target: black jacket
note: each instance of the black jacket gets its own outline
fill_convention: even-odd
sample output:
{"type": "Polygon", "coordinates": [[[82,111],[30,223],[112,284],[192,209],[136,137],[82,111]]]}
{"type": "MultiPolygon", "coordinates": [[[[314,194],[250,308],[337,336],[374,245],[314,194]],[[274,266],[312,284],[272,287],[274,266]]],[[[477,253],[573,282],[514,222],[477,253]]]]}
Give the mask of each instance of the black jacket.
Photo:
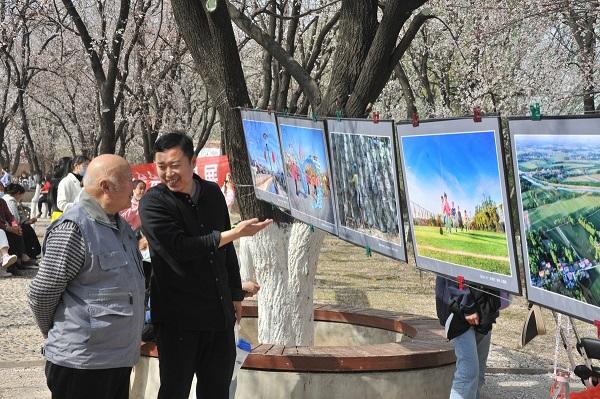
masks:
{"type": "Polygon", "coordinates": [[[217,184],[203,180],[194,174],[194,179],[200,183],[200,195],[197,203],[193,203],[192,198],[188,194],[172,192],[163,184],[151,188],[143,197],[140,203],[140,214],[143,232],[149,242],[153,273],[151,281],[151,317],[153,323],[173,323],[190,330],[222,330],[233,325],[235,317],[232,301],[240,301],[244,298],[236,253],[232,243],[219,249],[220,233],[231,228],[229,216],[225,200],[217,184]]]}
{"type": "Polygon", "coordinates": [[[461,291],[457,283],[446,278],[439,276],[436,279],[436,305],[437,315],[441,324],[444,325],[451,312],[463,319],[467,315],[478,312],[480,320],[479,325],[474,329],[480,333],[485,334],[490,331],[498,316],[501,304],[500,299],[500,292],[486,287],[478,287],[471,283],[469,285],[481,289],[472,289],[465,286],[461,291]]]}

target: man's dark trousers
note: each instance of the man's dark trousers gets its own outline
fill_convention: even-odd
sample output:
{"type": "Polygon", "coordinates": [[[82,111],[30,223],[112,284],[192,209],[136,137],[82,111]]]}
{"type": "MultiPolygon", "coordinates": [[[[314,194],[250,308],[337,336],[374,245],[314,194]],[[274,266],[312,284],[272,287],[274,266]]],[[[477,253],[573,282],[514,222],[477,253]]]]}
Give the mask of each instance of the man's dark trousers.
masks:
{"type": "Polygon", "coordinates": [[[104,369],[77,369],[60,366],[47,361],[45,371],[48,387],[52,393],[52,399],[129,399],[129,390],[131,367],[104,369]]]}
{"type": "Polygon", "coordinates": [[[165,323],[156,324],[161,386],[158,395],[158,399],[188,399],[193,377],[196,373],[197,380],[196,395],[197,399],[228,399],[229,391],[236,355],[234,332],[232,327],[222,331],[191,331],[180,329],[176,325],[165,323]]]}

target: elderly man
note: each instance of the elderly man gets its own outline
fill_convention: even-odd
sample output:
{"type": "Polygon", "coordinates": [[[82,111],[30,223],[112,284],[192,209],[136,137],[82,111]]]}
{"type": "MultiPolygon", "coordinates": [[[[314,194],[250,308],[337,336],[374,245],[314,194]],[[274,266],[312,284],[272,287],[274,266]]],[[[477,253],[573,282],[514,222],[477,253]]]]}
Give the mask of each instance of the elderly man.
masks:
{"type": "Polygon", "coordinates": [[[44,349],[47,383],[53,398],[70,399],[113,399],[128,398],[130,372],[139,357],[139,346],[144,316],[144,280],[141,257],[135,236],[129,225],[120,218],[119,211],[129,207],[132,194],[130,166],[125,159],[115,155],[101,155],[90,163],[84,179],[84,190],[81,194],[80,201],[49,227],[43,246],[44,255],[39,271],[30,286],[29,302],[42,334],[47,338],[44,349]]]}
{"type": "Polygon", "coordinates": [[[161,384],[158,397],[162,399],[188,399],[193,374],[197,376],[196,396],[200,398],[227,399],[236,355],[233,327],[235,320],[241,319],[241,301],[244,297],[240,279],[239,266],[232,241],[243,236],[253,235],[270,224],[271,220],[260,222],[256,219],[242,221],[232,230],[225,199],[218,185],[202,179],[193,173],[196,161],[192,140],[184,133],[169,133],[160,137],[154,144],[156,168],[162,183],[150,189],[141,200],[140,209],[143,230],[149,243],[153,270],[151,285],[151,317],[157,332],[161,384]]]}

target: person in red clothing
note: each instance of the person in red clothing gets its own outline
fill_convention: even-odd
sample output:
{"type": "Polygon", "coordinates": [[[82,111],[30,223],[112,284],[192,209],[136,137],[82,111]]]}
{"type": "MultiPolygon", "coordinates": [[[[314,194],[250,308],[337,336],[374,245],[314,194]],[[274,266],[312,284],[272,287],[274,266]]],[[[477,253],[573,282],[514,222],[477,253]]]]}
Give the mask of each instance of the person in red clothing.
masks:
{"type": "Polygon", "coordinates": [[[51,187],[51,182],[49,178],[44,178],[40,183],[41,185],[40,196],[38,200],[38,213],[37,217],[40,218],[42,215],[42,204],[46,203],[46,211],[45,217],[50,217],[51,208],[51,204],[49,202],[48,195],[50,191],[51,187]]]}

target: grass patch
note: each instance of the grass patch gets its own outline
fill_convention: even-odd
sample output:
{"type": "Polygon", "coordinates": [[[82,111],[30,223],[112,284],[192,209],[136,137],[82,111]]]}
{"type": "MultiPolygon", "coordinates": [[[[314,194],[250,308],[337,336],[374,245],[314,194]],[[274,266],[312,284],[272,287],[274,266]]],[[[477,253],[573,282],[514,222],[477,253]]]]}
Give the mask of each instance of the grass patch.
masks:
{"type": "Polygon", "coordinates": [[[526,172],[533,171],[545,168],[546,167],[551,163],[546,161],[545,161],[537,159],[521,163],[519,163],[519,170],[522,171],[526,172]]]}
{"type": "Polygon", "coordinates": [[[430,246],[444,250],[467,252],[482,255],[508,257],[508,249],[506,237],[504,233],[477,231],[467,231],[439,234],[439,227],[423,226],[415,226],[415,234],[418,245],[423,245],[430,246]]]}
{"type": "Polygon", "coordinates": [[[579,256],[590,259],[593,259],[595,255],[595,251],[589,242],[589,234],[579,225],[577,224],[573,226],[568,224],[560,227],[568,242],[566,244],[564,240],[556,229],[547,232],[548,235],[554,242],[573,247],[579,256]]]}
{"type": "Polygon", "coordinates": [[[544,205],[529,211],[529,221],[530,219],[532,229],[544,228],[545,229],[553,228],[556,219],[571,215],[576,219],[581,215],[589,214],[594,207],[598,206],[600,198],[594,195],[586,194],[576,198],[558,201],[551,204],[544,205]]]}

